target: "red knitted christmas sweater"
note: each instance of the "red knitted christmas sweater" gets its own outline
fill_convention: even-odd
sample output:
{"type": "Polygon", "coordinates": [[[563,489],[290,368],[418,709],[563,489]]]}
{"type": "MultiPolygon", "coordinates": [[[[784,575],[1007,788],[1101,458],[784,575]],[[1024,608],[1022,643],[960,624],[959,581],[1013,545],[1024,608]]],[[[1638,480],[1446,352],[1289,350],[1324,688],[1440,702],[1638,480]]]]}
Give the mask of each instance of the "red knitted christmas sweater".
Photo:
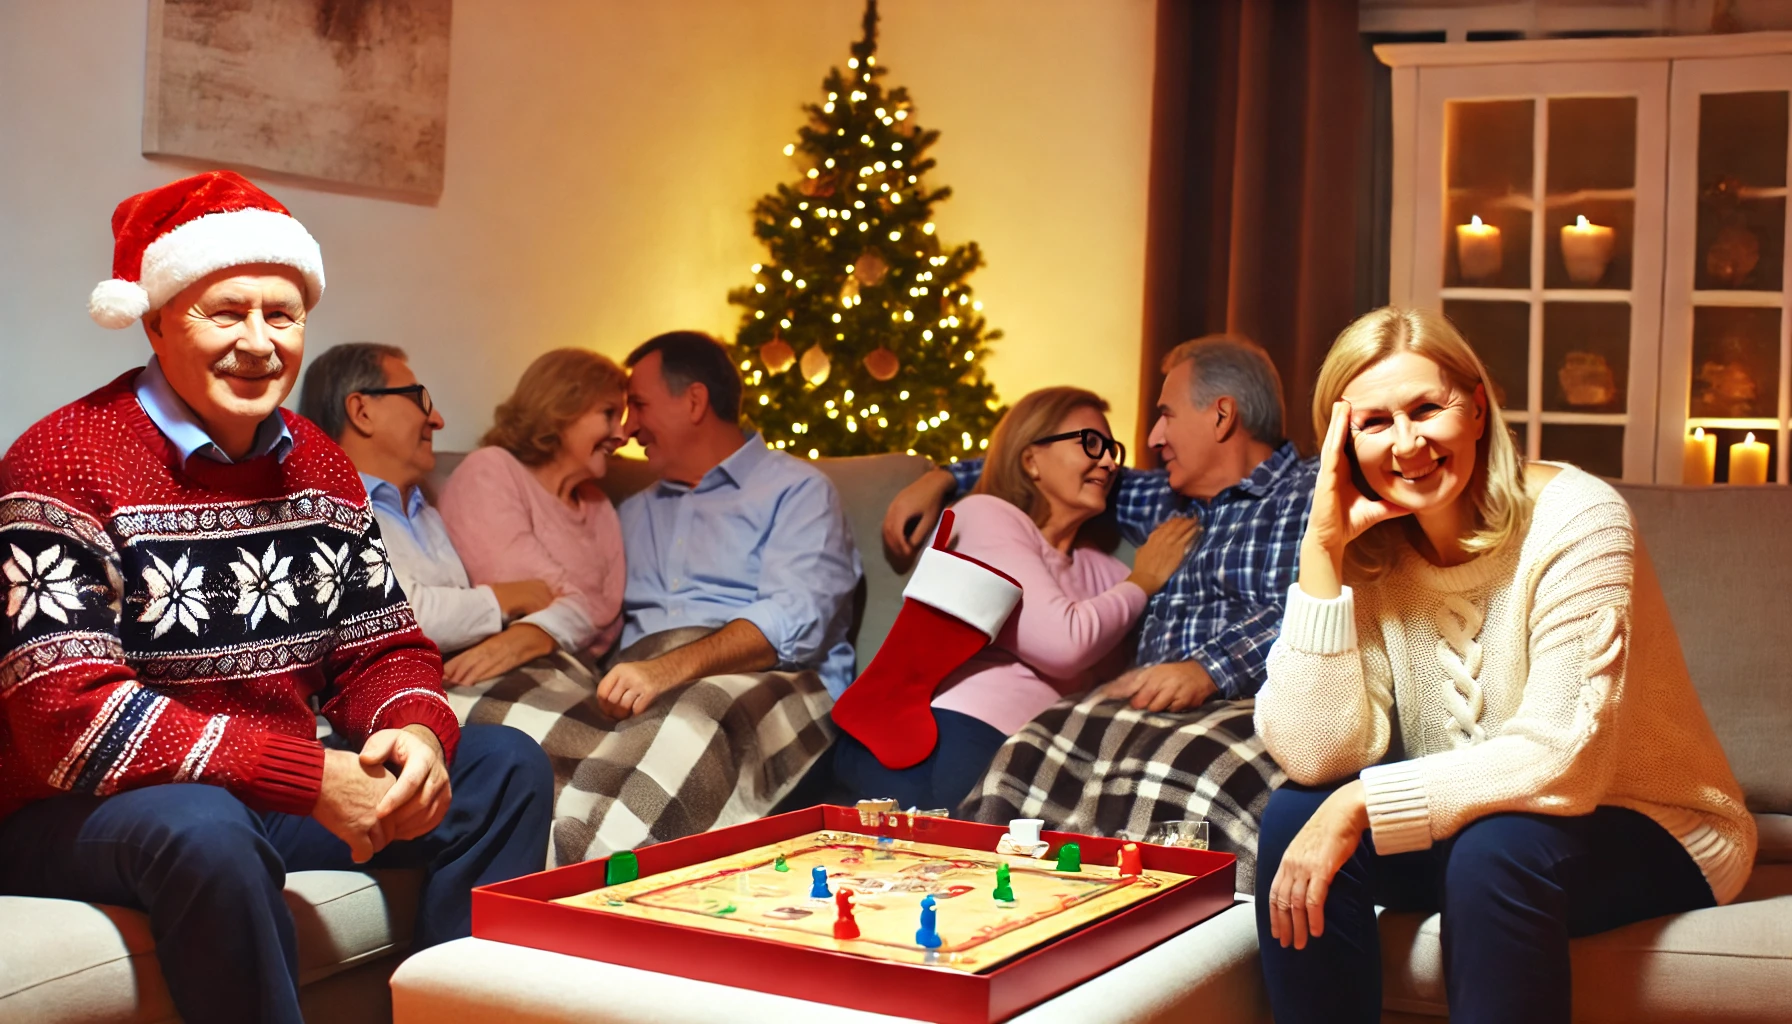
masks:
{"type": "Polygon", "coordinates": [[[135,400],[133,371],[33,425],[0,463],[0,819],[32,801],[67,792],[98,794],[162,783],[199,782],[224,786],[253,808],[308,815],[320,789],[324,757],[309,701],[315,694],[334,729],[358,745],[372,732],[417,723],[432,729],[451,758],[460,733],[443,691],[441,655],[420,631],[394,575],[358,475],[343,451],[304,418],[284,413],[295,443],[283,461],[270,455],[231,466],[195,457],[187,466],[135,400]]]}

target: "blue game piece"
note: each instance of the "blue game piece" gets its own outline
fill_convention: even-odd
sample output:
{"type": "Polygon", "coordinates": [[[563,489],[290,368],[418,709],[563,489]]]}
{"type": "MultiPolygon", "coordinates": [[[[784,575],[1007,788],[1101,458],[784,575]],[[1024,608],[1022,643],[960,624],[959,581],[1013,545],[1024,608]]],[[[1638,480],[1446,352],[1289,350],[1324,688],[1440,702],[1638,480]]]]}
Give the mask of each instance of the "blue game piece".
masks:
{"type": "Polygon", "coordinates": [[[916,944],[927,949],[939,949],[943,943],[938,933],[936,921],[937,917],[935,896],[929,895],[921,900],[920,926],[916,934],[916,944]]]}
{"type": "Polygon", "coordinates": [[[826,899],[833,897],[827,882],[827,869],[823,866],[817,866],[812,869],[812,881],[811,898],[826,899]]]}

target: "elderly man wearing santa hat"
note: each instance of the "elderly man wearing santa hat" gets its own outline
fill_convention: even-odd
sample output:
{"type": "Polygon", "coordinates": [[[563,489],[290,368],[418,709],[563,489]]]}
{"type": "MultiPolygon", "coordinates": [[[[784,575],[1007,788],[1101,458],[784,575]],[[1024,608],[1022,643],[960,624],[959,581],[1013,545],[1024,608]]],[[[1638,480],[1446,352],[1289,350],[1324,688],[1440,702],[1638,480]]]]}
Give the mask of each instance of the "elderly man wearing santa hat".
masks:
{"type": "Polygon", "coordinates": [[[279,409],[300,371],[306,317],[325,287],[319,245],[279,203],[237,174],[213,171],[129,198],[114,212],[114,276],[94,290],[89,310],[100,324],[121,329],[141,319],[155,357],[32,426],[0,463],[0,893],[129,905],[147,910],[172,999],[184,1020],[300,1021],[294,927],[282,895],[287,870],[420,866],[427,876],[413,932],[417,947],[470,933],[470,888],[542,868],[552,801],[552,774],[541,750],[521,732],[494,726],[459,728],[442,692],[442,664],[398,587],[356,470],[339,448],[306,420],[279,409]],[[318,741],[312,701],[333,726],[332,744],[318,741]]]}

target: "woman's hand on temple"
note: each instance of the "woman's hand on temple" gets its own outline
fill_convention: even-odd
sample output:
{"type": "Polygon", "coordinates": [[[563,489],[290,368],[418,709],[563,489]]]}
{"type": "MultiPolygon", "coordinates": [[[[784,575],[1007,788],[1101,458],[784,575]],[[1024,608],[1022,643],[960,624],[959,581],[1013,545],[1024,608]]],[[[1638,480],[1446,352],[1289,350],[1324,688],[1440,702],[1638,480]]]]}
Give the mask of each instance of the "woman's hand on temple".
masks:
{"type": "Polygon", "coordinates": [[[1174,517],[1159,525],[1137,550],[1132,571],[1128,579],[1150,595],[1159,591],[1182,564],[1191,545],[1200,532],[1200,523],[1192,518],[1174,517]]]}
{"type": "Polygon", "coordinates": [[[1332,879],[1357,848],[1368,822],[1363,783],[1356,779],[1332,793],[1296,835],[1287,848],[1268,893],[1271,934],[1284,948],[1304,949],[1310,937],[1319,938],[1324,932],[1324,906],[1332,879]]]}
{"type": "Polygon", "coordinates": [[[1351,407],[1347,401],[1335,401],[1320,452],[1320,463],[1307,528],[1302,547],[1299,582],[1304,593],[1323,599],[1337,597],[1340,591],[1345,548],[1373,526],[1389,519],[1408,514],[1407,510],[1384,500],[1371,498],[1360,490],[1351,475],[1351,407]]]}

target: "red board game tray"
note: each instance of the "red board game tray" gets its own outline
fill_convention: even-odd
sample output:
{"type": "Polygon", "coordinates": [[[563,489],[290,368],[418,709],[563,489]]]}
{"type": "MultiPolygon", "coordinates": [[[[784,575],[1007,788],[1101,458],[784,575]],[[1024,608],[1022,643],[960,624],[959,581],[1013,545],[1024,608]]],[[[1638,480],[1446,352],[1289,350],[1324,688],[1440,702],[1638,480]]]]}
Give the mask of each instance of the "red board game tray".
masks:
{"type": "MultiPolygon", "coordinates": [[[[587,861],[473,890],[473,933],[476,937],[802,999],[883,1012],[946,1024],[995,1024],[1094,977],[1233,905],[1236,861],[1232,854],[1140,844],[1144,868],[1191,876],[1189,880],[978,974],[931,966],[898,963],[660,921],[637,919],[551,902],[604,886],[606,860],[587,861]],[[901,993],[895,1005],[876,993],[901,993]]],[[[682,868],[823,830],[843,831],[987,852],[995,850],[1005,827],[949,819],[889,815],[889,823],[867,828],[856,809],[822,805],[643,848],[637,851],[641,876],[682,868]]],[[[1054,848],[1066,841],[1078,843],[1085,863],[1114,864],[1122,840],[1048,831],[1041,835],[1054,848]]]]}

